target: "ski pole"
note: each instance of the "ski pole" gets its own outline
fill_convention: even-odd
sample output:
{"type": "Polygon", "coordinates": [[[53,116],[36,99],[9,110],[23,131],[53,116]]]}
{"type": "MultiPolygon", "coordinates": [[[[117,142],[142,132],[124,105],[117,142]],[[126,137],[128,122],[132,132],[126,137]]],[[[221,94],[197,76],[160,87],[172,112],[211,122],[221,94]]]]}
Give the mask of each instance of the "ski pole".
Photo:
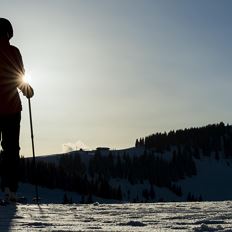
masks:
{"type": "Polygon", "coordinates": [[[32,147],[33,159],[34,173],[35,181],[35,185],[36,201],[37,205],[39,202],[38,191],[37,176],[36,174],[35,176],[36,168],[35,155],[34,140],[33,128],[32,119],[31,104],[30,98],[28,98],[29,111],[30,123],[31,137],[32,147]]]}

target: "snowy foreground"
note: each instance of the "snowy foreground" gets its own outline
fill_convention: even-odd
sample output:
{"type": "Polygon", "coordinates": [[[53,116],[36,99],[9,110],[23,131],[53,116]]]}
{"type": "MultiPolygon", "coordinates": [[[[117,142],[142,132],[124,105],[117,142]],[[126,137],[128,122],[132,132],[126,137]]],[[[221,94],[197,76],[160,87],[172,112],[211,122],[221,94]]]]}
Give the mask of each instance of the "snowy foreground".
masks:
{"type": "Polygon", "coordinates": [[[0,207],[0,232],[15,231],[77,231],[116,231],[120,232],[125,231],[209,231],[232,231],[232,201],[225,201],[223,202],[182,203],[166,203],[144,204],[103,204],[81,205],[41,204],[40,206],[31,204],[27,205],[11,205],[4,207],[0,207]]]}

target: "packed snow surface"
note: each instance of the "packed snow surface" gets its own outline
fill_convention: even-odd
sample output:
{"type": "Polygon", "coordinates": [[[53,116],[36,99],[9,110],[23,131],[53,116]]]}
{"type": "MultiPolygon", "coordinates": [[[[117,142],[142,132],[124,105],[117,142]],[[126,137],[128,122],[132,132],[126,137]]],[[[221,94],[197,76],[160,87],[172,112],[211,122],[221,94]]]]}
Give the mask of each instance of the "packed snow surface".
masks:
{"type": "Polygon", "coordinates": [[[137,204],[101,204],[81,205],[75,204],[71,205],[51,204],[43,204],[39,205],[33,204],[24,205],[22,204],[16,205],[0,206],[0,232],[17,231],[67,231],[116,231],[120,232],[127,231],[180,231],[193,231],[197,232],[210,231],[232,231],[232,201],[225,201],[223,202],[209,202],[187,203],[169,203],[137,204]]]}

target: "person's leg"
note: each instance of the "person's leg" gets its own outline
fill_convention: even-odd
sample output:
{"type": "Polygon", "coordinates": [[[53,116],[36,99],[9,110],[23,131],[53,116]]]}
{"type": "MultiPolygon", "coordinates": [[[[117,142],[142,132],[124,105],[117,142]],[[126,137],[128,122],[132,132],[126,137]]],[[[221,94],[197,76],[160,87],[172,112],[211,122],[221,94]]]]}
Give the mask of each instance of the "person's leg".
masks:
{"type": "MultiPolygon", "coordinates": [[[[3,167],[2,162],[2,151],[0,148],[0,183],[1,185],[0,186],[3,192],[5,190],[3,189],[2,188],[2,176],[3,172],[2,171],[3,167]]],[[[2,135],[1,137],[2,131],[2,120],[3,120],[1,116],[0,117],[0,143],[1,141],[2,135]]]]}
{"type": "Polygon", "coordinates": [[[11,192],[16,192],[18,187],[18,181],[19,159],[19,149],[20,151],[19,143],[20,123],[21,117],[21,113],[17,113],[15,114],[9,115],[5,117],[4,118],[1,128],[1,138],[2,142],[1,143],[3,151],[2,154],[2,188],[9,188],[11,192]]]}

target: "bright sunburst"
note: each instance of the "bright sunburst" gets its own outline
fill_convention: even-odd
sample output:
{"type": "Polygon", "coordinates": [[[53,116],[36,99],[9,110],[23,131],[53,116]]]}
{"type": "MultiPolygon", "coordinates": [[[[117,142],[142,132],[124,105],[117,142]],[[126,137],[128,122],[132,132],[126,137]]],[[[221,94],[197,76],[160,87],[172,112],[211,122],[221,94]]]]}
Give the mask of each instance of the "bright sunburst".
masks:
{"type": "Polygon", "coordinates": [[[31,76],[28,72],[24,74],[23,78],[23,82],[26,83],[31,83],[31,76]]]}

